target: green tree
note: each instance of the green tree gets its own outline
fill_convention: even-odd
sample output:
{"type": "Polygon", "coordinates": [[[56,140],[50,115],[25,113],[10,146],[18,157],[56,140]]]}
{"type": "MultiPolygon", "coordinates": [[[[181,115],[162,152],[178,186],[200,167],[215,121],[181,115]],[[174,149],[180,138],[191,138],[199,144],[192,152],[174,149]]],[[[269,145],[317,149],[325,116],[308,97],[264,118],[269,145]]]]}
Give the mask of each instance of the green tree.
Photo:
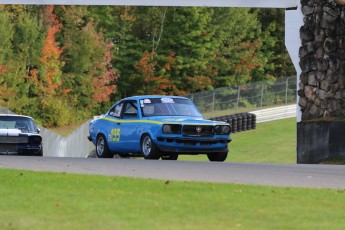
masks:
{"type": "Polygon", "coordinates": [[[257,19],[256,14],[251,13],[250,9],[243,8],[239,9],[229,8],[216,8],[212,23],[216,28],[214,38],[217,42],[217,49],[215,53],[215,60],[213,68],[214,74],[212,77],[214,81],[214,87],[219,87],[244,84],[252,79],[252,71],[261,66],[265,65],[264,61],[260,58],[260,49],[262,45],[260,38],[261,31],[259,22],[257,19]]]}
{"type": "Polygon", "coordinates": [[[187,93],[192,92],[210,87],[212,87],[209,80],[211,62],[214,57],[214,44],[213,40],[214,32],[211,23],[213,15],[213,8],[191,7],[173,7],[168,9],[166,17],[166,24],[162,35],[161,44],[157,50],[157,54],[170,55],[175,57],[176,61],[171,67],[171,77],[173,81],[180,93],[187,93]],[[193,78],[203,78],[207,81],[200,81],[200,83],[206,83],[209,85],[195,85],[196,81],[190,80],[193,78]]]}
{"type": "Polygon", "coordinates": [[[118,83],[118,90],[121,97],[130,96],[136,94],[137,88],[133,87],[135,83],[131,81],[131,76],[135,73],[134,64],[141,59],[146,50],[142,46],[142,41],[135,35],[134,28],[134,24],[138,21],[135,12],[137,7],[124,7],[115,7],[115,17],[114,19],[116,22],[114,29],[114,33],[112,37],[114,44],[114,54],[113,54],[115,58],[113,64],[120,76],[118,83]]]}
{"type": "MultiPolygon", "coordinates": [[[[285,46],[285,24],[284,26],[285,18],[285,9],[255,9],[256,13],[257,11],[258,19],[261,24],[263,46],[262,47],[264,54],[265,58],[267,58],[267,64],[264,70],[266,74],[272,76],[269,78],[276,78],[288,76],[295,75],[296,73],[289,55],[285,46]]],[[[262,73],[257,74],[262,76],[262,73]]]]}
{"type": "Polygon", "coordinates": [[[7,15],[8,19],[6,22],[1,22],[0,24],[7,27],[5,32],[1,32],[0,36],[4,35],[12,38],[10,39],[0,38],[0,40],[5,43],[7,59],[5,60],[6,64],[6,74],[4,75],[6,79],[6,87],[2,87],[8,106],[8,108],[18,113],[23,113],[37,117],[37,111],[41,111],[37,107],[37,103],[31,98],[37,96],[32,90],[34,86],[34,82],[29,79],[30,71],[38,67],[44,35],[41,18],[41,8],[37,7],[21,5],[7,5],[1,7],[0,17],[3,17],[7,15]]]}
{"type": "MultiPolygon", "coordinates": [[[[93,85],[95,81],[94,78],[98,78],[103,75],[110,69],[107,67],[112,58],[108,51],[108,45],[104,38],[102,33],[97,31],[97,26],[92,17],[90,17],[86,6],[70,6],[60,8],[60,16],[63,20],[62,36],[61,39],[64,45],[64,50],[62,54],[65,64],[63,69],[64,73],[64,88],[70,89],[69,95],[71,104],[77,108],[85,108],[92,109],[98,101],[94,101],[92,100],[95,89],[93,85]],[[107,52],[108,60],[105,60],[107,52]],[[107,65],[103,65],[102,63],[107,63],[107,65]]],[[[115,77],[111,82],[115,87],[115,77]]],[[[103,100],[109,101],[109,98],[103,100]]]]}
{"type": "Polygon", "coordinates": [[[9,64],[12,57],[12,43],[14,31],[14,27],[10,20],[9,14],[5,11],[4,7],[0,7],[0,85],[1,89],[0,94],[0,104],[9,107],[10,103],[9,101],[16,93],[12,91],[11,84],[11,79],[9,76],[11,66],[9,64]]]}
{"type": "Polygon", "coordinates": [[[0,5],[0,63],[3,64],[7,63],[7,61],[11,59],[13,54],[12,49],[12,42],[14,34],[14,26],[10,19],[10,16],[8,12],[6,12],[4,7],[0,5]]]}

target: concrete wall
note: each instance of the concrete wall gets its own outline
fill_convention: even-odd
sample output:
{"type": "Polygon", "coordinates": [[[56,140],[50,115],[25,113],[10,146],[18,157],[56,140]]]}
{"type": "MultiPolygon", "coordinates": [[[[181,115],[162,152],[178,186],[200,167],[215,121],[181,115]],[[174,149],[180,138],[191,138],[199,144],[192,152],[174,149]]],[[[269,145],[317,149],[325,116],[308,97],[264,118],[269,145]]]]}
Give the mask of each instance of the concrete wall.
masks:
{"type": "Polygon", "coordinates": [[[345,143],[344,139],[345,135],[345,121],[339,121],[329,121],[307,122],[302,122],[298,123],[297,128],[297,163],[302,163],[304,164],[309,163],[313,164],[318,163],[330,158],[334,158],[345,157],[345,143]]]}
{"type": "Polygon", "coordinates": [[[62,157],[88,157],[91,152],[96,148],[87,138],[88,134],[88,127],[89,121],[87,121],[67,137],[63,137],[45,128],[41,128],[41,134],[43,138],[43,152],[44,150],[43,156],[62,157]]]}

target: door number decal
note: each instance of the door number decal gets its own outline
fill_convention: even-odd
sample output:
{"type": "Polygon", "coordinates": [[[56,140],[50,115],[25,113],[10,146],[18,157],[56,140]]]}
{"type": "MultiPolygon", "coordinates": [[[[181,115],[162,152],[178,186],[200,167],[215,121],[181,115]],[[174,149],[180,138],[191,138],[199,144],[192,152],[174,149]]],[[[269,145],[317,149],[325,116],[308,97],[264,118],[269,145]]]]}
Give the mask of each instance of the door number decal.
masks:
{"type": "Polygon", "coordinates": [[[111,130],[111,134],[112,136],[111,141],[117,142],[120,141],[120,128],[115,128],[111,130]]]}

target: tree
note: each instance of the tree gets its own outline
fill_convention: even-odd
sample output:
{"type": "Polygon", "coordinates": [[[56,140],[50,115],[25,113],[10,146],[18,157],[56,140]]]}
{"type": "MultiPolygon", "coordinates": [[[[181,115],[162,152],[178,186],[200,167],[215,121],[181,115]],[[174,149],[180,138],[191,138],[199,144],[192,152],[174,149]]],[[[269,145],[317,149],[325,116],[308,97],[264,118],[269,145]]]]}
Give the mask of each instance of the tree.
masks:
{"type": "MultiPolygon", "coordinates": [[[[256,9],[253,11],[257,12],[258,18],[261,24],[263,45],[262,48],[267,59],[267,64],[264,70],[266,74],[272,76],[272,78],[276,78],[294,75],[297,74],[295,70],[289,55],[285,46],[285,28],[284,24],[285,20],[285,9],[256,9]]],[[[261,75],[261,73],[255,75],[261,75]]]]}
{"type": "Polygon", "coordinates": [[[77,108],[87,108],[92,111],[96,103],[105,102],[110,101],[110,95],[115,93],[117,74],[109,63],[112,61],[111,51],[112,47],[112,42],[107,43],[103,37],[103,33],[97,31],[97,22],[90,18],[86,6],[70,6],[60,8],[60,16],[63,20],[62,36],[61,39],[64,45],[64,50],[62,54],[65,64],[63,69],[64,73],[64,80],[63,84],[65,89],[72,89],[69,93],[70,103],[77,108]],[[94,84],[102,84],[97,86],[94,84]]]}
{"type": "Polygon", "coordinates": [[[171,67],[174,62],[174,57],[163,58],[159,56],[156,53],[153,52],[149,53],[145,53],[140,61],[134,65],[134,67],[138,73],[131,76],[131,80],[134,84],[131,86],[136,89],[138,94],[149,94],[170,95],[177,90],[175,86],[171,80],[168,73],[171,67]]]}
{"type": "MultiPolygon", "coordinates": [[[[214,31],[210,25],[212,20],[213,12],[213,8],[179,7],[171,7],[168,11],[166,16],[167,20],[163,34],[163,38],[160,43],[161,44],[157,51],[158,54],[169,55],[174,54],[176,61],[171,67],[171,74],[172,80],[178,89],[185,92],[191,92],[190,85],[185,83],[194,77],[199,77],[208,78],[211,62],[214,57],[214,44],[212,39],[214,31]]],[[[206,87],[205,86],[200,87],[193,87],[201,89],[206,87]]],[[[205,81],[211,83],[208,79],[205,81]]]]}
{"type": "Polygon", "coordinates": [[[260,59],[262,42],[260,39],[261,30],[257,19],[256,14],[251,13],[250,9],[217,8],[215,11],[212,24],[216,27],[214,38],[217,41],[218,47],[215,53],[215,60],[213,68],[215,74],[211,77],[214,79],[214,87],[220,87],[243,84],[251,80],[253,71],[258,68],[265,65],[265,59],[260,59]]]}
{"type": "Polygon", "coordinates": [[[118,91],[121,97],[130,96],[136,94],[136,89],[131,86],[136,83],[131,81],[131,76],[135,73],[134,64],[141,59],[143,54],[147,51],[143,46],[143,42],[135,35],[135,31],[134,26],[137,21],[137,17],[135,14],[137,7],[114,7],[114,19],[116,22],[113,29],[112,39],[114,43],[113,55],[115,58],[112,63],[114,67],[118,72],[120,76],[118,83],[118,91]]]}
{"type": "Polygon", "coordinates": [[[92,97],[94,102],[98,103],[109,102],[111,98],[112,95],[116,93],[116,89],[117,89],[116,83],[119,77],[115,69],[113,69],[111,62],[112,61],[111,52],[112,45],[113,45],[111,41],[108,41],[107,49],[105,54],[104,61],[100,63],[99,64],[99,68],[104,69],[104,74],[101,75],[97,77],[93,78],[93,86],[94,88],[92,97]]]}
{"type": "Polygon", "coordinates": [[[10,21],[9,14],[3,10],[5,9],[0,7],[0,85],[1,89],[0,94],[0,104],[7,106],[10,104],[9,101],[15,94],[9,85],[10,81],[11,83],[11,78],[9,77],[10,67],[9,63],[12,57],[12,42],[14,31],[13,25],[10,21]]]}
{"type": "Polygon", "coordinates": [[[27,76],[33,68],[37,68],[39,62],[39,58],[42,47],[42,34],[44,35],[42,24],[40,18],[40,7],[27,6],[21,5],[8,5],[0,7],[0,15],[1,18],[7,17],[7,20],[1,22],[1,28],[6,27],[6,28],[2,33],[1,31],[0,39],[3,43],[4,47],[6,47],[5,56],[1,55],[0,56],[5,57],[0,63],[5,63],[6,69],[2,78],[4,79],[6,87],[2,85],[3,95],[0,95],[6,102],[8,108],[18,113],[23,113],[37,117],[35,107],[30,99],[32,96],[30,92],[32,88],[32,83],[28,80],[27,76]]]}
{"type": "Polygon", "coordinates": [[[62,125],[85,119],[100,111],[104,111],[113,101],[123,97],[138,94],[156,94],[181,95],[226,86],[242,84],[252,81],[277,78],[283,75],[294,74],[294,69],[286,51],[283,39],[285,28],[281,25],[284,19],[284,10],[189,7],[95,6],[53,6],[1,5],[0,13],[0,103],[19,113],[23,113],[33,116],[48,126],[62,125]]]}
{"type": "Polygon", "coordinates": [[[64,116],[61,116],[64,111],[60,108],[56,107],[60,99],[56,97],[61,89],[62,81],[61,77],[62,73],[61,69],[63,65],[61,57],[62,50],[56,40],[56,35],[60,30],[61,25],[54,13],[54,6],[47,6],[43,8],[43,24],[45,27],[46,33],[43,42],[43,46],[41,50],[41,54],[39,59],[39,63],[32,69],[30,64],[28,68],[29,69],[24,77],[26,80],[26,84],[30,84],[29,94],[31,98],[29,105],[33,105],[37,110],[31,109],[38,114],[35,116],[40,116],[44,126],[49,127],[62,124],[59,120],[64,116]]]}
{"type": "Polygon", "coordinates": [[[12,50],[12,42],[14,34],[14,26],[11,22],[9,13],[6,12],[4,8],[0,6],[0,63],[3,64],[5,63],[12,58],[13,53],[12,50]]]}
{"type": "MultiPolygon", "coordinates": [[[[62,73],[61,68],[63,67],[63,63],[61,59],[62,50],[56,40],[56,35],[60,30],[61,25],[53,11],[55,6],[47,6],[44,10],[44,14],[46,18],[47,33],[43,44],[42,55],[40,59],[39,72],[40,76],[39,83],[40,81],[41,95],[44,97],[48,96],[49,97],[55,96],[59,87],[62,85],[62,81],[61,77],[62,73]]],[[[45,99],[43,99],[43,103],[45,103],[45,99]]]]}

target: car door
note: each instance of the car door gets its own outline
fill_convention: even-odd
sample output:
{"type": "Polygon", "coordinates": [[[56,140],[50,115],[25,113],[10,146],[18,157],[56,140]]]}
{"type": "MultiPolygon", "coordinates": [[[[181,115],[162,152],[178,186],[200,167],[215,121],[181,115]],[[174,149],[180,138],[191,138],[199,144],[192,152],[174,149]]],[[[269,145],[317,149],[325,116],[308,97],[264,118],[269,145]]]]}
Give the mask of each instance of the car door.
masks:
{"type": "Polygon", "coordinates": [[[121,116],[124,105],[124,102],[120,102],[111,108],[106,116],[107,117],[106,122],[104,126],[105,129],[107,134],[107,141],[110,151],[115,152],[115,153],[122,149],[121,146],[122,145],[120,141],[121,141],[120,134],[121,136],[120,130],[121,120],[121,116]]]}
{"type": "Polygon", "coordinates": [[[118,127],[119,128],[121,147],[121,151],[130,152],[138,152],[140,149],[140,137],[138,136],[137,129],[138,125],[140,125],[140,122],[138,122],[139,117],[138,116],[138,111],[137,102],[134,100],[129,100],[124,103],[124,104],[121,116],[121,121],[118,127]]]}

